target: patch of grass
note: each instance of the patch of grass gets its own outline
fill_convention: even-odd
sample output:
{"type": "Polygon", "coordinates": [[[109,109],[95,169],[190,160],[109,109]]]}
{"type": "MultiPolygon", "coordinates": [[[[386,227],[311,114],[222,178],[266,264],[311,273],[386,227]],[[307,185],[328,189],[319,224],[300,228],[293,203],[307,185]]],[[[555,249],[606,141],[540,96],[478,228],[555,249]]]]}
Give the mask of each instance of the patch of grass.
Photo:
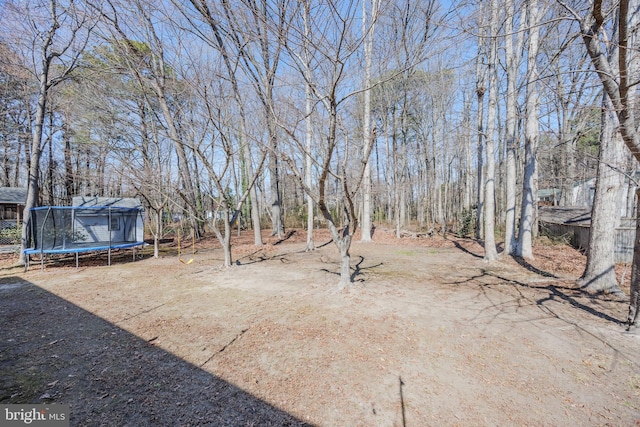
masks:
{"type": "Polygon", "coordinates": [[[630,384],[631,388],[634,393],[635,394],[640,397],[640,375],[632,375],[630,379],[630,384]]]}
{"type": "MultiPolygon", "coordinates": [[[[399,255],[410,256],[416,256],[421,254],[418,251],[410,249],[402,249],[395,252],[399,255]]],[[[440,253],[437,249],[430,248],[426,252],[427,255],[436,255],[440,253]]]]}
{"type": "Polygon", "coordinates": [[[398,250],[396,254],[409,256],[414,256],[417,254],[416,251],[407,249],[402,249],[404,250],[398,250]]]}
{"type": "Polygon", "coordinates": [[[372,273],[374,277],[383,278],[404,279],[413,278],[414,276],[409,271],[389,270],[376,269],[376,271],[372,273]]]}

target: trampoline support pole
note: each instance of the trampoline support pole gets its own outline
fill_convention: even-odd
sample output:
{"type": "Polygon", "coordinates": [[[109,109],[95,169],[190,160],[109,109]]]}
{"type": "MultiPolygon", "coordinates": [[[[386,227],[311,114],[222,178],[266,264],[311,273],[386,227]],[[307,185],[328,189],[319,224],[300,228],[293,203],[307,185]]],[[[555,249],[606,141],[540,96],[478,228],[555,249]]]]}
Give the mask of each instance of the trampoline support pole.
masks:
{"type": "Polygon", "coordinates": [[[112,223],[111,219],[112,217],[111,206],[109,206],[108,215],[108,231],[109,237],[108,258],[108,266],[112,265],[111,264],[111,255],[112,235],[112,229],[111,231],[112,223]]]}

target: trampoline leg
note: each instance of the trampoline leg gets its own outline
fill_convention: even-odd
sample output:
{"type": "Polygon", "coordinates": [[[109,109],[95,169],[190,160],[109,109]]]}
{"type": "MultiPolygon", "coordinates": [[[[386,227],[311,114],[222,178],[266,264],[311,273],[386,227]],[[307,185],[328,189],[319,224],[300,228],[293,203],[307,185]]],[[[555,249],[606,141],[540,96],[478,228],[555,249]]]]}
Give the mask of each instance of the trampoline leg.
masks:
{"type": "Polygon", "coordinates": [[[79,256],[77,251],[75,255],[76,259],[76,270],[78,270],[79,266],[78,260],[79,256]]]}
{"type": "Polygon", "coordinates": [[[111,247],[109,247],[108,252],[108,266],[112,265],[111,264],[111,247]]]}
{"type": "Polygon", "coordinates": [[[40,255],[41,263],[41,271],[45,270],[44,269],[44,258],[43,254],[40,255]]]}

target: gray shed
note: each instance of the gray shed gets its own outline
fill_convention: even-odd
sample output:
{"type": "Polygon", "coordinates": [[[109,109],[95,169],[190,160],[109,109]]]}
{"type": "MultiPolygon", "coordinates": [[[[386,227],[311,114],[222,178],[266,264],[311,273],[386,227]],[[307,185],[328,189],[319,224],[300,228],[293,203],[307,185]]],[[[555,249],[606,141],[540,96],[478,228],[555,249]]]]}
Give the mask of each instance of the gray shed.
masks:
{"type": "MultiPolygon", "coordinates": [[[[539,225],[541,234],[551,236],[559,236],[566,237],[571,245],[578,249],[587,250],[589,242],[591,218],[591,208],[577,207],[546,207],[539,207],[539,225]]],[[[619,221],[620,225],[615,229],[614,254],[615,262],[631,262],[633,255],[633,248],[635,236],[635,220],[627,218],[621,218],[619,221]]]]}

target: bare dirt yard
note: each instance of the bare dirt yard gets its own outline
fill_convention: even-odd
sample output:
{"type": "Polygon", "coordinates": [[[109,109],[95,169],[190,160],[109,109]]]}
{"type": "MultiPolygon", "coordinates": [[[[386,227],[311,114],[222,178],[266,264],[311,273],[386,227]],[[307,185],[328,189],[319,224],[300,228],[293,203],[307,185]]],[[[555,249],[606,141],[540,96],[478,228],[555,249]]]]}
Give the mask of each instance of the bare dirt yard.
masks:
{"type": "MultiPolygon", "coordinates": [[[[323,230],[316,233],[317,250],[305,253],[305,231],[298,230],[280,243],[272,237],[262,249],[250,245],[250,233],[235,241],[233,269],[221,269],[222,251],[212,239],[196,243],[194,256],[189,245],[182,248],[183,263],[178,260],[175,244],[166,246],[160,259],[152,259],[149,248],[133,263],[130,251],[114,257],[111,267],[104,257],[82,257],[77,271],[74,259],[33,265],[27,273],[15,266],[16,256],[7,256],[0,266],[0,403],[69,403],[72,426],[300,426],[640,426],[640,336],[624,332],[628,302],[586,295],[574,286],[586,260],[579,252],[562,245],[537,245],[535,262],[529,265],[509,258],[486,264],[481,246],[472,240],[440,237],[397,240],[378,229],[371,244],[354,242],[351,253],[354,285],[346,291],[338,291],[339,254],[323,230]]],[[[628,280],[630,269],[621,264],[618,274],[628,280]]]]}

